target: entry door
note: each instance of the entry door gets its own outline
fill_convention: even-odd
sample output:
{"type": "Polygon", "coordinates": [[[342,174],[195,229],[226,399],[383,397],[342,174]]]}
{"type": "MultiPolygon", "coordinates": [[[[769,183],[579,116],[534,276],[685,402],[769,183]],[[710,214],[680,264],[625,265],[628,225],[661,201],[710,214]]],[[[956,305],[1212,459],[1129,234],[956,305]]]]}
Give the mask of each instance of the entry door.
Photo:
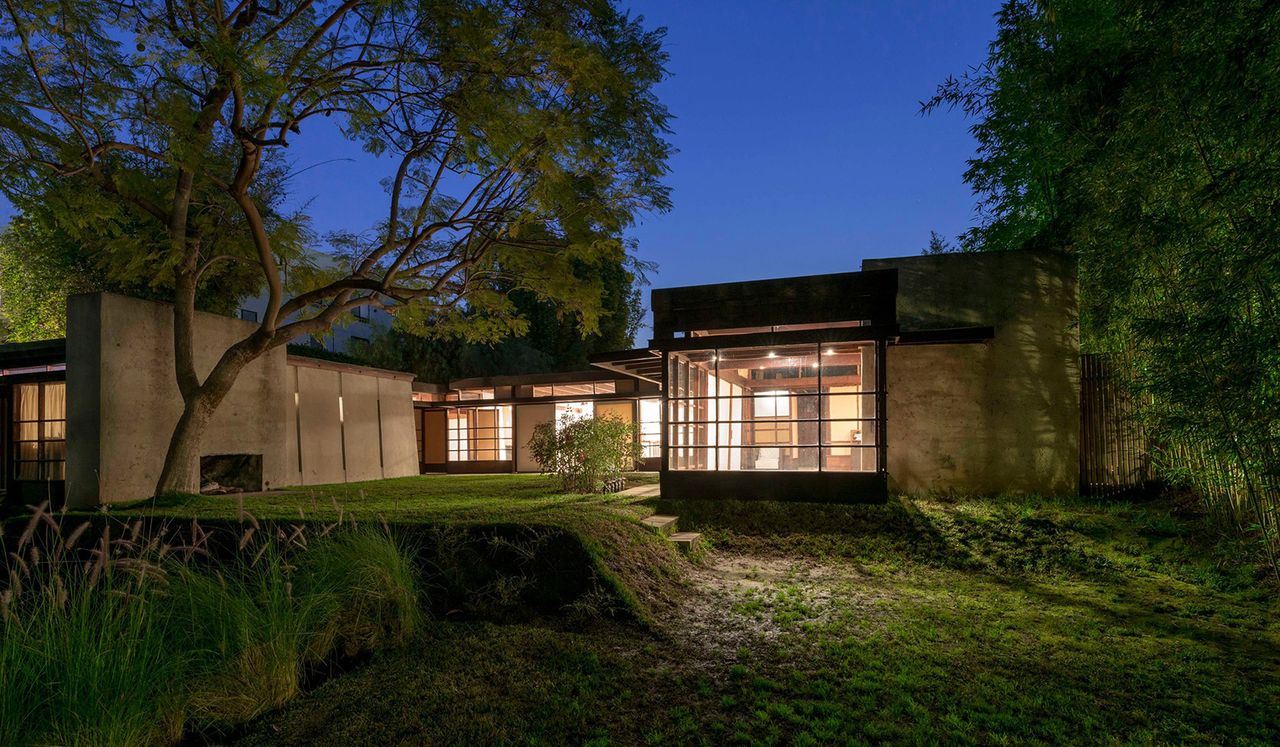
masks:
{"type": "Polygon", "coordinates": [[[532,436],[534,427],[540,423],[551,422],[555,420],[555,405],[550,403],[517,405],[515,409],[515,427],[514,431],[516,459],[516,472],[538,472],[541,468],[538,462],[534,458],[528,447],[528,441],[532,436]]]}

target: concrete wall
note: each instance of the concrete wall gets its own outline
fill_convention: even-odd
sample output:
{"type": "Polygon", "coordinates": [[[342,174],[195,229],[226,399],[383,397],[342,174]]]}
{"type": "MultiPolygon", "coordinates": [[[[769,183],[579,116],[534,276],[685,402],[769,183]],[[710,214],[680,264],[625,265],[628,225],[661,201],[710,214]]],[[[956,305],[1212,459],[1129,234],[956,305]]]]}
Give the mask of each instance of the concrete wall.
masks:
{"type": "Polygon", "coordinates": [[[888,473],[892,489],[907,492],[953,490],[984,493],[1007,492],[1070,494],[1078,490],[1079,428],[1079,386],[1078,303],[1074,260],[1061,254],[1033,252],[996,252],[976,254],[951,254],[864,261],[864,269],[899,269],[898,319],[903,331],[975,326],[994,326],[995,337],[989,343],[889,346],[887,362],[888,473]]]}
{"type": "Polygon", "coordinates": [[[360,367],[295,357],[288,361],[288,380],[293,382],[289,412],[288,452],[296,460],[293,466],[294,484],[312,485],[370,480],[419,474],[419,469],[411,392],[411,374],[397,375],[360,367]]]}
{"type": "MultiPolygon", "coordinates": [[[[202,439],[200,455],[261,454],[264,489],[418,474],[411,396],[411,375],[288,357],[279,347],[248,365],[216,412],[202,439]]],[[[172,309],[168,305],[107,294],[73,296],[69,303],[67,348],[68,388],[68,505],[78,508],[151,496],[182,404],[176,385],[172,349],[172,309]]],[[[213,314],[198,314],[196,325],[196,365],[202,378],[210,371],[223,349],[253,331],[255,324],[213,314]]],[[[199,492],[195,481],[186,489],[199,492]]]]}
{"type": "MultiPolygon", "coordinates": [[[[89,507],[99,503],[138,500],[153,494],[173,429],[182,410],[173,364],[172,311],[168,305],[108,294],[75,295],[69,300],[67,349],[68,387],[68,504],[72,507],[89,507]]],[[[285,451],[287,406],[284,348],[272,351],[247,366],[213,417],[203,437],[201,455],[232,454],[262,454],[264,487],[276,488],[288,485],[290,474],[285,451]]],[[[196,322],[196,364],[199,375],[207,375],[224,349],[253,330],[253,324],[212,314],[198,314],[196,322]]],[[[194,493],[200,487],[193,483],[186,488],[194,493]]],[[[198,475],[198,464],[192,464],[192,475],[198,475]]]]}

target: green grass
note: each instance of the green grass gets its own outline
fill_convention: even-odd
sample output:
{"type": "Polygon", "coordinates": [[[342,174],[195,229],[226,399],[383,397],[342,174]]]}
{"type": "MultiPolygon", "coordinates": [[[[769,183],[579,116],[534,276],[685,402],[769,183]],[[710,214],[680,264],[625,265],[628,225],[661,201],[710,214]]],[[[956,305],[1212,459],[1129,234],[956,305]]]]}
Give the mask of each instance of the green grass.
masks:
{"type": "MultiPolygon", "coordinates": [[[[612,608],[649,626],[679,594],[683,567],[672,547],[644,530],[637,521],[653,510],[633,500],[610,494],[564,494],[558,490],[558,479],[548,475],[500,475],[428,475],[361,483],[328,485],[246,496],[184,496],[146,501],[111,509],[111,514],[125,518],[141,516],[181,519],[237,520],[250,516],[260,520],[418,524],[444,529],[511,525],[568,532],[585,552],[601,594],[578,600],[580,610],[598,616],[586,607],[612,608]]],[[[658,478],[652,473],[637,473],[626,476],[629,485],[651,484],[658,478]]]]}
{"type": "MultiPolygon", "coordinates": [[[[583,495],[563,494],[557,490],[558,479],[548,475],[427,475],[368,482],[309,487],[249,496],[183,496],[145,501],[113,509],[114,513],[173,517],[234,519],[247,510],[259,519],[294,519],[378,521],[455,524],[525,522],[551,524],[607,509],[627,510],[630,504],[612,495],[590,494],[583,495]]],[[[656,483],[656,474],[639,473],[628,476],[628,484],[656,483]]]]}
{"type": "MultiPolygon", "coordinates": [[[[614,573],[617,592],[647,600],[667,593],[666,604],[653,604],[649,627],[602,622],[584,625],[428,621],[401,649],[388,650],[258,721],[243,738],[245,744],[878,744],[1273,744],[1280,741],[1280,613],[1275,584],[1248,561],[1257,548],[1215,532],[1200,516],[1171,504],[1060,499],[931,497],[867,506],[717,502],[629,501],[613,496],[557,496],[552,483],[534,476],[413,478],[247,499],[247,510],[286,518],[323,511],[439,523],[524,522],[572,527],[614,573]],[[681,516],[681,528],[703,531],[713,549],[702,565],[687,567],[688,588],[677,594],[681,576],[634,526],[634,518],[656,510],[681,516]]],[[[203,499],[197,510],[235,514],[235,499],[203,499]]]]}

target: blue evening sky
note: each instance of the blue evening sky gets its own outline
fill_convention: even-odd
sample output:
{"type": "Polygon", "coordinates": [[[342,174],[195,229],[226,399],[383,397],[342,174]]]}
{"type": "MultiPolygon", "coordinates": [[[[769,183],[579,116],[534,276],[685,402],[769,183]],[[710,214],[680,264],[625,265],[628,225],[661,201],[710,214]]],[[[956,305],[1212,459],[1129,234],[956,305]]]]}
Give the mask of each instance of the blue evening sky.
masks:
{"type": "MultiPolygon", "coordinates": [[[[633,232],[641,258],[658,264],[649,281],[658,287],[857,270],[862,258],[919,254],[933,229],[950,238],[972,225],[974,200],[961,175],[975,145],[959,112],[920,116],[919,105],[944,78],[984,59],[995,28],[996,0],[837,0],[793,2],[748,0],[631,0],[629,7],[651,26],[666,26],[670,76],[658,90],[674,117],[670,139],[679,152],[670,161],[674,208],[666,214],[644,216],[633,232]]],[[[382,216],[386,199],[377,182],[385,168],[363,177],[348,162],[318,166],[297,179],[295,193],[310,200],[317,230],[369,226],[382,216]]],[[[292,148],[298,166],[319,162],[344,149],[334,135],[311,132],[292,148]]],[[[641,345],[650,337],[646,328],[636,336],[641,345]]]]}
{"type": "MultiPolygon", "coordinates": [[[[975,146],[958,112],[921,117],[917,106],[947,76],[983,59],[994,31],[997,0],[777,0],[622,0],[650,26],[666,26],[671,76],[658,90],[674,117],[670,139],[679,152],[670,161],[674,209],[666,214],[644,216],[633,232],[641,258],[659,265],[649,280],[657,287],[855,270],[862,258],[918,254],[934,229],[950,238],[972,224],[974,199],[960,177],[975,146]]],[[[318,231],[367,229],[384,215],[386,196],[379,183],[389,166],[356,151],[333,129],[304,132],[289,151],[297,168],[310,167],[293,181],[291,203],[306,204],[318,231]]]]}

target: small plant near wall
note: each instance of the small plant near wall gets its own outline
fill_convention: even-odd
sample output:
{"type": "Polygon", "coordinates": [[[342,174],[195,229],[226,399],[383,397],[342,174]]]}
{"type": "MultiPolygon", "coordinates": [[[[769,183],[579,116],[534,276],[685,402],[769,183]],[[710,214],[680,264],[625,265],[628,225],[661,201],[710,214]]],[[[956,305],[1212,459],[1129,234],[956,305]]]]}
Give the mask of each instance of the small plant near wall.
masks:
{"type": "Polygon", "coordinates": [[[544,473],[556,474],[562,479],[564,491],[580,493],[606,492],[619,486],[624,472],[634,469],[637,463],[642,457],[642,449],[634,426],[614,417],[596,418],[577,418],[565,417],[556,422],[541,423],[535,427],[528,446],[534,457],[540,464],[544,473]]]}

